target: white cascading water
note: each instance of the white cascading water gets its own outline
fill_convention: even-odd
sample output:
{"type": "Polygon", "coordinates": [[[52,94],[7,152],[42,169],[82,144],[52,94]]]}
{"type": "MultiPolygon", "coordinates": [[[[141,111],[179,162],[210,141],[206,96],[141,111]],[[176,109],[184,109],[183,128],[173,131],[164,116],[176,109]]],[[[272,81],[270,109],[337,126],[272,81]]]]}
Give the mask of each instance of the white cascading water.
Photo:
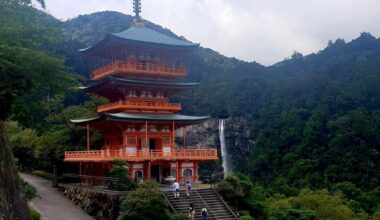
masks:
{"type": "Polygon", "coordinates": [[[225,142],[224,127],[224,123],[225,123],[224,119],[220,119],[219,122],[219,136],[221,148],[222,164],[224,176],[226,176],[228,175],[230,171],[228,165],[228,159],[225,142]]]}

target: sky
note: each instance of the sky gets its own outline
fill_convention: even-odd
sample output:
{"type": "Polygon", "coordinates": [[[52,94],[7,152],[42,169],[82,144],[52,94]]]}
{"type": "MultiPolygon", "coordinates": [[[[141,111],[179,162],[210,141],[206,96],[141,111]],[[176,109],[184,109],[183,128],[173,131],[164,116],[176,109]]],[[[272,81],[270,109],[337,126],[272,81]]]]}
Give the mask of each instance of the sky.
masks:
{"type": "MultiPolygon", "coordinates": [[[[376,37],[380,37],[380,0],[374,0],[142,0],[142,11],[141,16],[146,19],[169,29],[178,35],[183,36],[193,42],[200,43],[202,47],[210,48],[228,57],[235,57],[249,62],[255,61],[265,65],[270,65],[283,60],[285,58],[290,57],[293,52],[297,51],[305,55],[325,48],[329,40],[344,39],[348,42],[359,36],[361,32],[369,32],[376,37]]],[[[127,14],[132,14],[132,0],[46,0],[47,12],[62,20],[73,18],[81,14],[88,14],[100,11],[117,11],[127,14]]]]}

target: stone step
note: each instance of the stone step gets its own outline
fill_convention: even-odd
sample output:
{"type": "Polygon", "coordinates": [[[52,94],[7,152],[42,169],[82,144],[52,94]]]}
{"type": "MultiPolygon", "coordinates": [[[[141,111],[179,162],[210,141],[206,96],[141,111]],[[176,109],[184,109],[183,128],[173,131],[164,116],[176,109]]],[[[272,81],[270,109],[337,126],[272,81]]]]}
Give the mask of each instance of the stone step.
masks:
{"type": "Polygon", "coordinates": [[[180,190],[179,195],[180,193],[180,198],[175,198],[173,191],[163,191],[165,196],[171,205],[177,213],[182,213],[187,214],[189,205],[191,203],[193,204],[196,212],[195,217],[196,220],[201,219],[201,210],[203,207],[205,201],[209,214],[207,218],[209,220],[229,220],[236,219],[234,215],[229,210],[216,194],[213,190],[209,189],[195,189],[190,191],[190,197],[188,198],[185,190],[180,190]]]}

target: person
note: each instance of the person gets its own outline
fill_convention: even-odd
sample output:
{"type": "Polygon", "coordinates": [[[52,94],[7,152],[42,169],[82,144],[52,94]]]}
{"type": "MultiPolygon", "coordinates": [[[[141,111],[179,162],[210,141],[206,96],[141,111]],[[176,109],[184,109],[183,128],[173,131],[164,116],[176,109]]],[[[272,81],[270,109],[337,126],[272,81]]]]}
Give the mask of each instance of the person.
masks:
{"type": "Polygon", "coordinates": [[[175,182],[173,184],[173,190],[174,196],[175,198],[179,198],[179,184],[176,179],[175,182]]]}
{"type": "Polygon", "coordinates": [[[207,210],[205,206],[204,205],[201,211],[202,219],[202,220],[206,220],[207,214],[208,216],[207,210]]]}
{"type": "Polygon", "coordinates": [[[189,217],[191,217],[191,220],[194,220],[195,214],[195,209],[192,203],[190,203],[189,206],[189,217]]]}
{"type": "Polygon", "coordinates": [[[190,191],[192,187],[189,181],[187,181],[185,188],[186,189],[187,197],[188,199],[190,195],[190,191]]]}

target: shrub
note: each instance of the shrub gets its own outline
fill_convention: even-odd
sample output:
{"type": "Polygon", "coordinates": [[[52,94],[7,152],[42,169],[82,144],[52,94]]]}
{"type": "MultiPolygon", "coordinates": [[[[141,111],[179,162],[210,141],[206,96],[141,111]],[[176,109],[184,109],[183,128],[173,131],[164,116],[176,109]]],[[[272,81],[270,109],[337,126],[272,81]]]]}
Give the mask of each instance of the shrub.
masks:
{"type": "Polygon", "coordinates": [[[217,185],[216,190],[224,199],[233,204],[235,208],[237,208],[239,199],[243,198],[245,194],[244,193],[244,189],[239,178],[237,176],[231,175],[229,176],[228,176],[222,181],[217,185]]]}
{"type": "Polygon", "coordinates": [[[19,183],[22,195],[23,195],[23,197],[29,201],[30,201],[34,198],[38,196],[37,191],[37,189],[33,186],[29,184],[20,177],[19,178],[19,183]]]}
{"type": "Polygon", "coordinates": [[[40,220],[41,216],[40,213],[34,210],[30,210],[30,213],[32,220],[40,220]]]}
{"type": "Polygon", "coordinates": [[[130,190],[134,188],[134,184],[130,178],[129,177],[129,173],[126,162],[122,160],[113,160],[113,166],[108,176],[115,179],[113,182],[112,180],[109,186],[109,189],[120,191],[125,191],[130,190]]]}
{"type": "Polygon", "coordinates": [[[249,215],[245,215],[247,216],[242,216],[241,215],[240,220],[253,220],[253,218],[249,215]]]}
{"type": "Polygon", "coordinates": [[[299,219],[307,220],[318,219],[327,219],[342,220],[359,219],[345,203],[341,196],[337,194],[329,194],[327,190],[318,190],[314,191],[307,189],[300,191],[299,195],[292,197],[276,197],[266,200],[266,215],[269,220],[274,219],[278,220],[299,219]]]}
{"type": "Polygon", "coordinates": [[[50,173],[43,171],[39,170],[35,170],[31,172],[31,174],[42,177],[48,179],[52,180],[54,179],[54,175],[50,173]]]}
{"type": "Polygon", "coordinates": [[[173,216],[172,214],[171,220],[190,220],[190,217],[186,216],[188,215],[182,214],[174,214],[173,216]]]}
{"type": "Polygon", "coordinates": [[[142,219],[147,220],[166,220],[171,218],[171,216],[167,205],[161,193],[158,189],[158,185],[156,181],[148,180],[138,186],[136,190],[128,194],[123,201],[121,207],[120,215],[117,220],[138,220],[142,219]]]}

